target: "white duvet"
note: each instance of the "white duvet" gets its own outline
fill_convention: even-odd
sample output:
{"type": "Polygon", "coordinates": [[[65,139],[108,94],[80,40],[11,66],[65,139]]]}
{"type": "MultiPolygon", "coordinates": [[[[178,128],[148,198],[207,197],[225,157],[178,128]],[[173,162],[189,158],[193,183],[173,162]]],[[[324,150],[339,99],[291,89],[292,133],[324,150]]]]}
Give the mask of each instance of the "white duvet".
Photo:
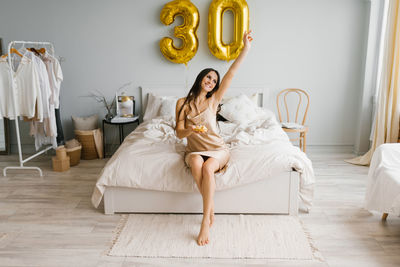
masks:
{"type": "Polygon", "coordinates": [[[381,144],[375,151],[372,158],[368,174],[368,181],[365,202],[365,208],[368,210],[372,210],[381,212],[394,214],[400,216],[400,144],[390,143],[392,144],[381,144]]]}
{"type": "MultiPolygon", "coordinates": [[[[105,166],[96,184],[92,199],[93,206],[97,207],[102,199],[106,186],[112,186],[138,188],[153,190],[181,192],[193,192],[197,189],[189,168],[184,164],[184,155],[186,139],[178,139],[175,134],[175,122],[174,118],[159,117],[142,123],[129,135],[125,139],[123,143],[105,166]]],[[[294,169],[300,173],[300,198],[302,206],[308,210],[312,206],[313,192],[313,187],[315,180],[311,162],[304,153],[291,144],[286,134],[281,128],[272,112],[264,110],[257,120],[247,125],[240,125],[232,123],[220,122],[221,135],[230,149],[231,157],[225,172],[216,174],[216,190],[222,190],[265,179],[294,169]]]]}

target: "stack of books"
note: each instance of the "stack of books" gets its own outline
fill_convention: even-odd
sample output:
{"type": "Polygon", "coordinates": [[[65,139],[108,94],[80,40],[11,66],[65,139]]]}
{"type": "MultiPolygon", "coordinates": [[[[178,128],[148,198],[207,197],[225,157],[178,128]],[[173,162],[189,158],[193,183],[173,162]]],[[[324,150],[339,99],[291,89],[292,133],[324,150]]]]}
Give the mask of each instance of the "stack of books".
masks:
{"type": "Polygon", "coordinates": [[[136,121],[139,117],[140,116],[128,117],[123,117],[118,115],[118,116],[115,117],[111,119],[111,123],[120,123],[136,121]]]}

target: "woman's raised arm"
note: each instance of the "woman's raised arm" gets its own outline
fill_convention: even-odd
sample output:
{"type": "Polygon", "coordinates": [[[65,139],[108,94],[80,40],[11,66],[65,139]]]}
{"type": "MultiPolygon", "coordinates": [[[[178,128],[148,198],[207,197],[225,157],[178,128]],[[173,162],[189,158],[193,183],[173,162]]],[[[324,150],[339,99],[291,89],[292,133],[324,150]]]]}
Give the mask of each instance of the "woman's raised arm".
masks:
{"type": "Polygon", "coordinates": [[[238,69],[240,65],[243,61],[247,54],[251,46],[250,42],[254,39],[251,37],[251,29],[248,34],[245,31],[243,38],[244,46],[240,54],[239,55],[230,67],[228,71],[224,76],[222,80],[219,88],[214,94],[216,104],[220,102],[227,89],[228,89],[234,76],[238,69]]]}

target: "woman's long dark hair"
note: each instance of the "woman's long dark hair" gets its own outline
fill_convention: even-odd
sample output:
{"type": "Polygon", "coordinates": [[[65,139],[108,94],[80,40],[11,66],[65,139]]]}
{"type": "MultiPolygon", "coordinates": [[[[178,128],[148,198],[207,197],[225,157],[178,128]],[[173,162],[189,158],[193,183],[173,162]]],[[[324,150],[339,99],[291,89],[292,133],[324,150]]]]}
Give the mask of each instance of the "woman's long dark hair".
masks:
{"type": "MultiPolygon", "coordinates": [[[[184,106],[194,100],[200,95],[201,89],[201,83],[203,79],[209,72],[214,71],[217,75],[218,79],[216,84],[212,91],[208,92],[206,96],[206,98],[208,98],[212,96],[219,88],[220,82],[220,76],[217,70],[216,70],[212,68],[206,68],[201,71],[198,75],[186,98],[178,113],[180,115],[184,106]]],[[[220,108],[219,106],[218,109],[217,114],[220,108]]]]}

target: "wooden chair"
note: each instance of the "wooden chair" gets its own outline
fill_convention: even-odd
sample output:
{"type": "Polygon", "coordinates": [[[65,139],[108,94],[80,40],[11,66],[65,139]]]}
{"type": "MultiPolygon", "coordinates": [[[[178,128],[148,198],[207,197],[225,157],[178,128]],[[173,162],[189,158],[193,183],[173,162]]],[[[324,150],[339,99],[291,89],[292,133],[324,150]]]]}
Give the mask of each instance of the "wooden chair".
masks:
{"type": "Polygon", "coordinates": [[[295,119],[293,126],[296,128],[289,128],[282,126],[283,130],[288,133],[299,133],[299,138],[290,139],[291,141],[295,141],[299,140],[299,146],[302,151],[306,153],[306,135],[309,129],[305,124],[306,119],[309,106],[309,96],[304,90],[300,89],[292,88],[288,88],[290,89],[285,89],[280,92],[277,96],[277,107],[278,111],[279,119],[281,123],[283,122],[281,113],[280,108],[280,99],[282,96],[286,113],[286,122],[290,123],[289,110],[287,102],[287,95],[291,93],[296,93],[298,96],[298,101],[295,119]],[[299,111],[302,103],[303,97],[306,99],[306,105],[301,123],[298,123],[299,115],[299,111]]]}

